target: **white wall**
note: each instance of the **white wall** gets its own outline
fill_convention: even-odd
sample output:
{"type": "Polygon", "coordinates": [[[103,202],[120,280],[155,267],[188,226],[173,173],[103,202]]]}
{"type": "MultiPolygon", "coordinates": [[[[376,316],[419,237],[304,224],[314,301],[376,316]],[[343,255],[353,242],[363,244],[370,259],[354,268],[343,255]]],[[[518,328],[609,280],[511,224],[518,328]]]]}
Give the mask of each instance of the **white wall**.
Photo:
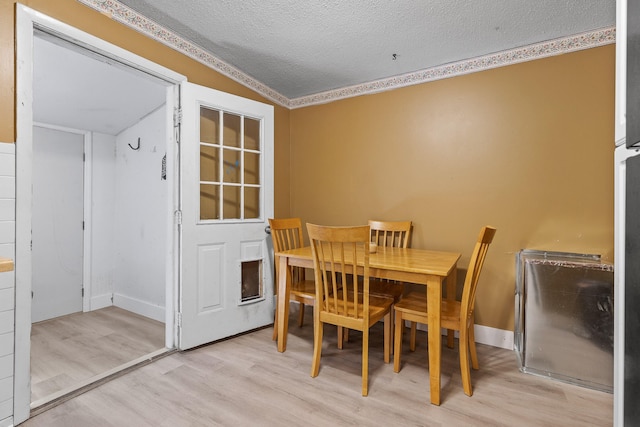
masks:
{"type": "Polygon", "coordinates": [[[116,136],[92,132],[91,165],[91,287],[91,310],[113,305],[164,322],[165,318],[167,231],[167,211],[169,192],[167,181],[161,180],[162,162],[166,147],[166,108],[162,107],[141,119],[138,123],[116,136]],[[133,150],[129,144],[136,148],[139,137],[140,141],[140,150],[133,150]]]}
{"type": "Polygon", "coordinates": [[[162,160],[166,153],[166,108],[162,107],[143,118],[140,122],[119,134],[116,139],[116,162],[115,167],[116,181],[115,225],[114,229],[115,245],[114,294],[114,305],[164,322],[165,315],[167,230],[167,211],[169,192],[167,181],[161,179],[162,160]],[[140,150],[133,150],[129,145],[136,147],[138,142],[140,137],[140,150]]]}
{"type": "Polygon", "coordinates": [[[115,265],[115,249],[114,222],[116,207],[115,184],[116,168],[115,170],[116,136],[93,132],[91,139],[91,209],[91,215],[89,223],[91,230],[90,269],[90,309],[94,310],[112,305],[113,284],[115,265]]]}
{"type": "MultiPolygon", "coordinates": [[[[13,394],[14,342],[14,290],[15,276],[14,272],[2,272],[0,276],[0,426],[13,425],[13,394]]],[[[15,144],[0,143],[0,257],[15,259],[15,144]]]]}

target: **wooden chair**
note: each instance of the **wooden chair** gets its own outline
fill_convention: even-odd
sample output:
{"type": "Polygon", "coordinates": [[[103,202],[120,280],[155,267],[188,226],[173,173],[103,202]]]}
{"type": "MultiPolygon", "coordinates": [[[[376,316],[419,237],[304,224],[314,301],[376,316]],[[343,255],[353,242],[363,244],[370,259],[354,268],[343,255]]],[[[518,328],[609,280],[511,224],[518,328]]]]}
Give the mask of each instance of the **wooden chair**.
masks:
{"type": "MultiPolygon", "coordinates": [[[[459,330],[459,347],[461,375],[464,391],[468,396],[472,395],[469,360],[469,354],[474,369],[479,369],[474,336],[474,308],[478,279],[481,272],[488,248],[492,241],[496,231],[494,227],[484,226],[480,232],[470,262],[465,279],[461,301],[442,300],[441,309],[441,328],[459,330]]],[[[395,326],[394,371],[399,373],[404,320],[428,324],[426,293],[412,292],[395,305],[395,326]]],[[[429,333],[440,334],[440,331],[429,330],[429,333]]]]}
{"type": "MultiPolygon", "coordinates": [[[[371,231],[371,242],[380,246],[404,248],[408,248],[409,239],[412,225],[411,221],[384,221],[368,220],[371,231]]],[[[398,302],[402,296],[404,291],[404,283],[380,279],[370,279],[370,293],[373,295],[384,296],[393,298],[395,304],[398,302]]]]}
{"type": "MultiPolygon", "coordinates": [[[[274,250],[274,253],[281,251],[298,248],[303,246],[303,239],[301,218],[287,218],[285,219],[269,219],[270,227],[274,250]]],[[[313,306],[315,299],[315,284],[313,280],[305,280],[305,269],[291,266],[291,282],[290,301],[298,302],[300,306],[298,321],[299,326],[303,327],[305,305],[313,306]]],[[[274,256],[276,268],[275,283],[278,283],[278,267],[279,256],[274,256]]],[[[277,315],[274,323],[273,340],[277,340],[277,315]]]]}
{"type": "Polygon", "coordinates": [[[369,288],[369,260],[370,230],[369,226],[346,227],[329,227],[307,224],[307,227],[313,253],[316,301],[322,301],[314,308],[314,346],[311,376],[316,377],[319,372],[323,335],[323,325],[327,323],[350,329],[362,331],[362,396],[368,396],[368,362],[369,328],[381,319],[384,319],[384,361],[389,364],[390,356],[391,318],[392,299],[370,295],[369,288]],[[358,276],[362,277],[362,292],[358,292],[358,276]],[[363,265],[359,267],[356,260],[362,260],[363,265]]]}
{"type": "Polygon", "coordinates": [[[369,220],[368,223],[371,230],[371,242],[375,243],[379,246],[406,248],[408,247],[411,232],[412,222],[410,221],[387,221],[369,220]]]}

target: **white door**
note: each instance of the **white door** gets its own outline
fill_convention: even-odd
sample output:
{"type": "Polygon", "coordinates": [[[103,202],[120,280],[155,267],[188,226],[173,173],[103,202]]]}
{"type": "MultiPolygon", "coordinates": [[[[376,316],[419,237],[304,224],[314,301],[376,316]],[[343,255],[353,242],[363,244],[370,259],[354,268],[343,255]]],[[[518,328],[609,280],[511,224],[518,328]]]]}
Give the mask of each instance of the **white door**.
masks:
{"type": "Polygon", "coordinates": [[[83,245],[83,167],[84,135],[39,127],[33,127],[33,163],[32,238],[32,321],[36,322],[76,312],[82,311],[83,245]]]}
{"type": "Polygon", "coordinates": [[[273,279],[265,232],[269,217],[273,216],[273,106],[188,83],[184,83],[181,90],[183,115],[180,159],[181,167],[181,212],[182,230],[179,331],[179,348],[186,349],[273,323],[273,279]]]}

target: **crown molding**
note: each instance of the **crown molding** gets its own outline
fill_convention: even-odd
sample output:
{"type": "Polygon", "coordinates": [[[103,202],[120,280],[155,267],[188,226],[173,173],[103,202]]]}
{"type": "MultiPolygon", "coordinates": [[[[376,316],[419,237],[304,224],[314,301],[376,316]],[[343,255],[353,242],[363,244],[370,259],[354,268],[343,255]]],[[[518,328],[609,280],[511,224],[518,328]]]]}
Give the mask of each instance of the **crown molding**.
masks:
{"type": "Polygon", "coordinates": [[[170,47],[251,89],[268,99],[282,106],[293,109],[331,102],[342,99],[391,90],[404,87],[496,68],[615,43],[616,35],[615,26],[525,46],[505,51],[451,63],[414,72],[373,81],[292,99],[288,98],[187,40],[115,0],[76,0],[108,16],[114,20],[126,25],[153,39],[170,47]]]}
{"type": "Polygon", "coordinates": [[[274,102],[288,108],[290,100],[286,97],[236,68],[214,56],[199,46],[183,38],[130,8],[114,0],[76,0],[108,16],[112,19],[126,25],[139,32],[201,63],[251,89],[274,102]]]}

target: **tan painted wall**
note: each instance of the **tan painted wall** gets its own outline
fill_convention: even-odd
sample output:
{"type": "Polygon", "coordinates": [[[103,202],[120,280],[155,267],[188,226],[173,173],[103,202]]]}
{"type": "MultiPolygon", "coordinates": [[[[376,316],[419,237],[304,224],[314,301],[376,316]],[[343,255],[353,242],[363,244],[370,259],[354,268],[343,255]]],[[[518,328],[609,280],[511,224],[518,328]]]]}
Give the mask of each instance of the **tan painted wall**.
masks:
{"type": "MultiPolygon", "coordinates": [[[[275,105],[275,215],[280,216],[288,215],[290,206],[289,193],[289,109],[277,105],[244,86],[226,77],[174,50],[145,36],[74,0],[22,0],[22,4],[123,48],[186,76],[188,81],[269,104],[275,105]]],[[[16,142],[15,117],[15,57],[14,52],[15,0],[0,0],[0,142],[16,142]]]]}
{"type": "Polygon", "coordinates": [[[369,219],[412,220],[414,224],[412,247],[460,251],[463,255],[458,276],[462,281],[479,228],[487,223],[497,227],[497,234],[486,261],[478,292],[476,321],[480,324],[513,331],[516,252],[523,248],[603,254],[604,259],[613,262],[613,215],[614,89],[615,49],[612,45],[356,98],[294,110],[291,114],[291,188],[292,214],[310,222],[333,225],[363,224],[369,219]]]}

